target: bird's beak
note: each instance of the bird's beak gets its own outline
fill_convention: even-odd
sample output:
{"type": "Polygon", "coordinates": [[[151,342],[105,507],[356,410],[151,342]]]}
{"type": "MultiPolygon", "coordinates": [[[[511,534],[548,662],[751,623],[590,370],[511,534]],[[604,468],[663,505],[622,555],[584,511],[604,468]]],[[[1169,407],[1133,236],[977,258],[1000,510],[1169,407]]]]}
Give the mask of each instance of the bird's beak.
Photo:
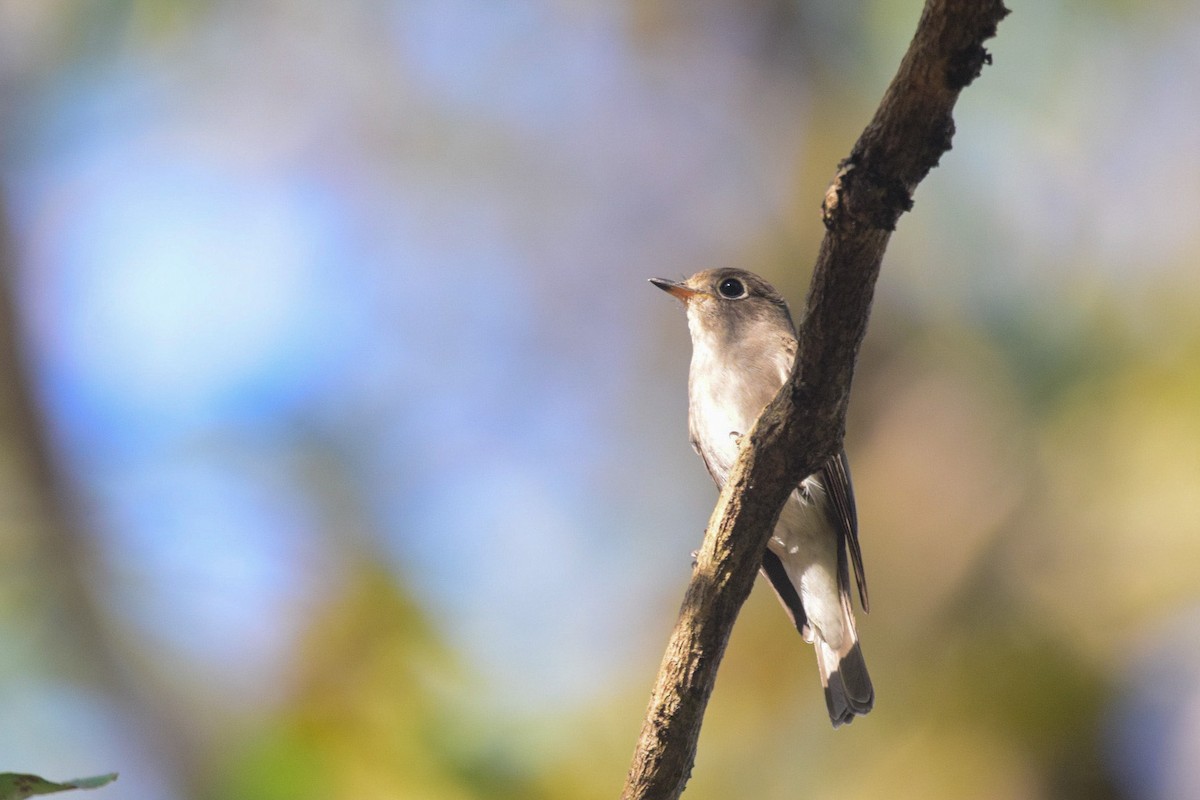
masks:
{"type": "Polygon", "coordinates": [[[648,281],[659,288],[675,297],[686,304],[688,300],[699,292],[690,288],[683,283],[678,283],[659,278],[652,278],[648,281]]]}

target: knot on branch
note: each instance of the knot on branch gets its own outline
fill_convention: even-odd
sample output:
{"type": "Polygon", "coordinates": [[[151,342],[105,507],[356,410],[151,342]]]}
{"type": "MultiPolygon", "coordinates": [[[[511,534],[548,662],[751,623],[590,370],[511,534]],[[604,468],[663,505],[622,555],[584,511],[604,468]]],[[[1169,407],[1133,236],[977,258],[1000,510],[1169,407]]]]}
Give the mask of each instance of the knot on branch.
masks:
{"type": "Polygon", "coordinates": [[[1002,2],[996,2],[982,22],[977,34],[977,39],[950,57],[946,68],[945,77],[948,88],[956,92],[968,86],[973,80],[981,75],[983,67],[992,63],[991,54],[983,47],[982,42],[995,36],[999,22],[1010,13],[1010,9],[1006,8],[1002,2]]]}
{"type": "Polygon", "coordinates": [[[984,66],[992,63],[992,56],[981,44],[975,43],[960,51],[951,58],[947,64],[945,76],[947,86],[953,91],[959,91],[969,85],[973,80],[981,75],[984,66]]]}
{"type": "Polygon", "coordinates": [[[822,218],[826,228],[833,232],[866,229],[893,231],[900,216],[913,207],[911,191],[904,182],[868,168],[858,162],[854,154],[840,163],[838,171],[826,192],[822,207],[822,218]]]}

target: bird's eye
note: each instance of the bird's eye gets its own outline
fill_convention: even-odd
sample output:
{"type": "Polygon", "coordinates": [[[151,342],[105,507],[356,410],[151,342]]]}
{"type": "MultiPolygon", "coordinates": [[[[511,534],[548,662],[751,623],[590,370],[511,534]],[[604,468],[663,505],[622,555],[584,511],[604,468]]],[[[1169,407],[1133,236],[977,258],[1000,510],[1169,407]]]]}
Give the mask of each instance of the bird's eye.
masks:
{"type": "Polygon", "coordinates": [[[718,285],[718,291],[722,297],[729,299],[738,299],[746,296],[746,290],[744,284],[736,278],[726,278],[718,285]]]}

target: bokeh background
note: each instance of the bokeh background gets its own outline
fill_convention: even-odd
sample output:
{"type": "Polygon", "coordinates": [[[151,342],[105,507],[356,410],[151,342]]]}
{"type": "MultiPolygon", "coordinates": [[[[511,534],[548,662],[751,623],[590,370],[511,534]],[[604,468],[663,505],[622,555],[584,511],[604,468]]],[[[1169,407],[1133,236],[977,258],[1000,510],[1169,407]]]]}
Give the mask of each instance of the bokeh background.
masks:
{"type": "MultiPolygon", "coordinates": [[[[620,789],[658,662],[716,494],[685,433],[688,338],[680,307],[644,282],[729,264],[762,272],[799,308],[821,232],[818,205],[831,175],[872,112],[916,24],[919,0],[378,0],[259,2],[152,0],[0,0],[0,768],[60,779],[120,770],[105,799],[226,800],[613,798],[620,789]]],[[[687,798],[1200,798],[1200,46],[1200,5],[1182,1],[1013,0],[984,75],[960,99],[954,148],[925,182],[891,242],[857,376],[848,433],[874,612],[859,623],[879,699],[871,716],[834,733],[826,719],[812,656],[762,585],[744,608],[722,668],[687,798]]]]}

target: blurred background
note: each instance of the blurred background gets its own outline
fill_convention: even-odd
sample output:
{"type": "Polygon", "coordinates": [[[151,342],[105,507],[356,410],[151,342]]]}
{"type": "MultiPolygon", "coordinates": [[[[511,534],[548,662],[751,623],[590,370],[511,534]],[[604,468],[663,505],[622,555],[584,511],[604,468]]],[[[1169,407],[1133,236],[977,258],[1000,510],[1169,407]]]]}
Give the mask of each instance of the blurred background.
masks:
{"type": "MultiPolygon", "coordinates": [[[[397,1],[0,0],[0,768],[60,779],[119,770],[121,780],[96,796],[156,800],[611,798],[618,794],[715,491],[686,440],[686,374],[690,348],[681,308],[644,281],[730,264],[762,272],[799,308],[822,230],[818,210],[827,183],[874,109],[917,23],[919,0],[411,0],[397,1]]],[[[1200,798],[1200,230],[1200,5],[1179,1],[1013,0],[984,74],[960,99],[954,148],[925,182],[891,242],[857,376],[848,435],[874,612],[859,625],[878,696],[876,711],[847,729],[830,730],[811,653],[761,584],[740,616],[707,718],[687,798],[1200,798]]]]}

